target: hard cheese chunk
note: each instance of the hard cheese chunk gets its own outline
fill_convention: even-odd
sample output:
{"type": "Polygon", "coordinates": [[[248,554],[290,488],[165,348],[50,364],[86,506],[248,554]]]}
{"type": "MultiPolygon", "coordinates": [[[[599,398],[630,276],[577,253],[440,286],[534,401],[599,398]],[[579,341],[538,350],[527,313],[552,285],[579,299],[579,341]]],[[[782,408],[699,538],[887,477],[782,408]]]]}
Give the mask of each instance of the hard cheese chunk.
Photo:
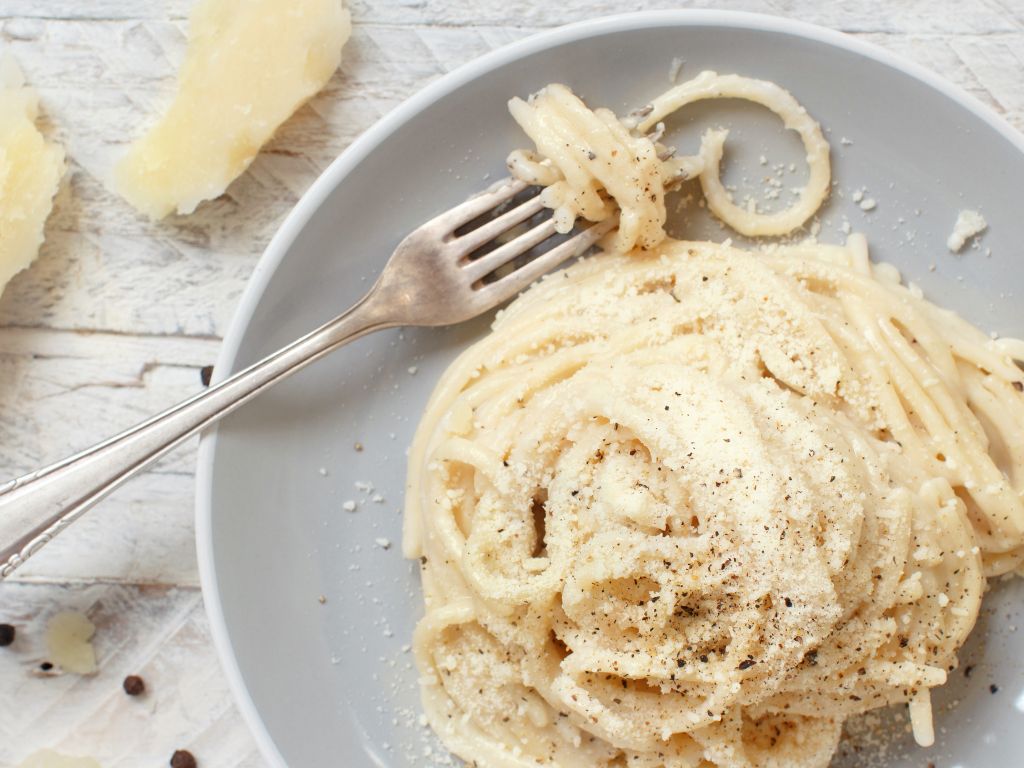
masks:
{"type": "Polygon", "coordinates": [[[58,665],[66,671],[84,675],[94,673],[97,668],[95,654],[91,640],[95,632],[95,627],[87,617],[80,613],[72,611],[64,611],[53,616],[47,624],[46,638],[50,661],[58,665]]]}
{"type": "Polygon", "coordinates": [[[92,758],[67,756],[50,750],[42,750],[32,754],[20,764],[18,768],[101,768],[100,764],[92,758]]]}
{"type": "Polygon", "coordinates": [[[44,224],[52,208],[53,200],[65,169],[64,152],[60,146],[47,142],[35,126],[38,109],[38,97],[33,90],[25,86],[22,74],[12,57],[0,57],[0,293],[14,275],[32,263],[44,238],[44,224]]]}
{"type": "Polygon", "coordinates": [[[351,32],[350,16],[340,0],[200,0],[191,15],[188,47],[173,103],[159,122],[132,146],[116,170],[118,191],[139,210],[156,220],[173,212],[191,213],[201,201],[219,196],[235,178],[243,172],[273,133],[300,105],[320,90],[340,63],[341,51],[351,32]]]}
{"type": "Polygon", "coordinates": [[[957,253],[961,251],[969,239],[981,233],[987,229],[988,225],[985,219],[977,210],[961,210],[958,215],[953,232],[949,236],[947,240],[947,248],[952,252],[957,253]]]}

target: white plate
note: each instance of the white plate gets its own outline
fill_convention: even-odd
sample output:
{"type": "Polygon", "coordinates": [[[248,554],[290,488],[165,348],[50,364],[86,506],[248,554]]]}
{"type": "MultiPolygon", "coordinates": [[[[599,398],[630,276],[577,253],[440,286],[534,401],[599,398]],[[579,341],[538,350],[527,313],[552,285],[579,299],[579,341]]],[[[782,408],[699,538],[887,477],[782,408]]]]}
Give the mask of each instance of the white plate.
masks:
{"type": "MultiPolygon", "coordinates": [[[[789,88],[830,133],[836,189],[822,217],[821,239],[839,241],[843,218],[868,235],[875,257],[894,262],[930,296],[994,331],[1024,334],[1017,296],[1022,294],[1024,140],[974,100],[911,64],[837,33],[781,19],[735,13],[678,11],[637,14],[587,22],[529,38],[473,62],[426,88],[363,135],[329,168],[293,210],[256,269],[216,366],[219,375],[236,370],[326,320],[359,298],[404,233],[502,174],[505,155],[525,141],[507,113],[505,101],[553,81],[567,82],[591,103],[625,112],[666,88],[673,57],[685,58],[684,78],[708,68],[771,79],[789,88]],[[943,245],[961,207],[980,207],[991,226],[977,249],[954,258],[943,245]],[[866,214],[851,200],[851,192],[864,186],[878,207],[866,214]]],[[[379,332],[296,376],[236,414],[203,439],[199,463],[197,535],[204,594],[219,651],[239,704],[270,763],[295,767],[428,765],[423,749],[438,749],[421,727],[414,669],[406,649],[419,608],[417,569],[399,556],[400,512],[405,470],[404,452],[433,383],[454,354],[486,330],[487,318],[445,331],[379,332]],[[371,482],[382,503],[354,486],[371,482]],[[355,514],[341,509],[348,499],[361,502],[355,514]]],[[[1024,591],[1020,581],[997,586],[962,662],[974,668],[968,681],[961,671],[938,697],[939,744],[926,754],[900,735],[876,764],[894,766],[955,765],[967,768],[1019,765],[1024,748],[1024,631],[1016,632],[1024,591]],[[961,700],[950,714],[941,703],[961,700]]],[[[798,186],[804,172],[797,140],[755,106],[720,102],[697,105],[672,122],[676,143],[691,147],[706,121],[733,126],[726,178],[760,195],[764,172],[758,157],[786,164],[784,187],[798,186]]],[[[712,221],[674,222],[692,237],[727,237],[712,221]]],[[[842,765],[869,764],[860,756],[836,761],[842,765]]]]}

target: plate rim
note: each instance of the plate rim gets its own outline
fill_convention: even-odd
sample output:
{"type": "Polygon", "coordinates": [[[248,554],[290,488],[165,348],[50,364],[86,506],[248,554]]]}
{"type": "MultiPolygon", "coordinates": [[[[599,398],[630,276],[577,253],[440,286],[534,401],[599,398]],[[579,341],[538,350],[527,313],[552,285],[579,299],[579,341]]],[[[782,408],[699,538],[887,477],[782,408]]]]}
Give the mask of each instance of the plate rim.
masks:
{"type": "MultiPolygon", "coordinates": [[[[644,10],[597,17],[541,31],[503,46],[463,64],[416,92],[364,131],[328,165],[289,212],[257,262],[230,321],[214,365],[214,384],[225,377],[223,372],[234,369],[242,339],[268,285],[300,232],[334,189],[381,143],[434,102],[486,73],[537,52],[582,39],[612,32],[659,27],[717,26],[789,34],[857,54],[893,68],[934,89],[988,124],[1024,154],[1024,134],[972,94],[919,64],[878,45],[837,30],[784,17],[751,12],[703,9],[644,10]]],[[[201,592],[216,654],[233,698],[264,759],[274,768],[288,768],[251,696],[233,652],[216,576],[212,534],[212,486],[217,439],[216,425],[200,435],[195,476],[195,542],[201,592]]]]}

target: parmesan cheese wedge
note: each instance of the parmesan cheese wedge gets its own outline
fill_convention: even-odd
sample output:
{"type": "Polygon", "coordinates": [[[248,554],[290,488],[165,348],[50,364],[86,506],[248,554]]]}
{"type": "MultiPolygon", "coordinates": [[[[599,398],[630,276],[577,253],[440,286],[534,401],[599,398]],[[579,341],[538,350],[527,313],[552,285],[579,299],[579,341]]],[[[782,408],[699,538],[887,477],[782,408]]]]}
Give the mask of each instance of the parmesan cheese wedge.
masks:
{"type": "Polygon", "coordinates": [[[51,750],[42,750],[32,754],[21,763],[17,768],[102,768],[96,760],[86,757],[78,757],[63,755],[51,750]]]}
{"type": "Polygon", "coordinates": [[[33,262],[44,239],[44,224],[50,213],[65,168],[64,151],[60,146],[46,141],[35,125],[38,109],[38,96],[31,88],[26,87],[22,73],[11,56],[0,57],[0,292],[15,275],[33,262]]]}
{"type": "Polygon", "coordinates": [[[134,143],[115,171],[116,188],[134,207],[155,220],[174,212],[190,214],[201,201],[217,197],[249,166],[261,147],[298,107],[322,88],[340,63],[341,51],[351,32],[350,16],[340,0],[200,0],[191,13],[188,45],[174,100],[167,111],[143,138],[134,143]]]}

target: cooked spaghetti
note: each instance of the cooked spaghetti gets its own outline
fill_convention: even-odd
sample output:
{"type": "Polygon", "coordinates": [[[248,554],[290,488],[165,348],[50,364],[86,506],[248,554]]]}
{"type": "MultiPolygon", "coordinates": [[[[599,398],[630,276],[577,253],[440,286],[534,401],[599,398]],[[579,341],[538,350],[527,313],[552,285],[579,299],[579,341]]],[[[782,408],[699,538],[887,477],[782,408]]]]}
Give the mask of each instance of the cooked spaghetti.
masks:
{"type": "MultiPolygon", "coordinates": [[[[894,268],[870,263],[864,238],[855,235],[844,245],[774,246],[755,253],[710,243],[663,240],[662,213],[645,204],[627,217],[629,185],[657,182],[658,172],[642,147],[637,172],[577,179],[562,160],[539,156],[518,158],[564,200],[588,184],[596,196],[567,215],[603,218],[598,202],[636,224],[624,238],[635,250],[591,257],[531,287],[498,317],[490,334],[462,354],[441,379],[424,415],[411,451],[404,546],[407,556],[420,558],[426,611],[413,640],[428,721],[455,754],[486,768],[622,766],[630,768],[828,766],[847,717],[886,705],[907,702],[915,735],[924,746],[933,741],[929,690],[943,684],[978,613],[986,576],[1013,570],[1024,560],[1024,378],[1014,359],[1024,344],[995,341],[900,283],[894,268]]],[[[811,203],[800,202],[785,222],[802,222],[823,198],[812,162],[811,203]]],[[[652,105],[647,124],[691,94],[686,83],[652,105]]],[[[621,134],[607,115],[595,118],[613,137],[621,134]]],[[[796,127],[811,144],[821,130],[796,127]]],[[[569,92],[548,88],[550,98],[569,99],[569,92]]]]}
{"type": "Polygon", "coordinates": [[[803,225],[818,209],[828,193],[831,177],[828,145],[816,120],[785,90],[771,82],[707,71],[673,88],[623,122],[607,109],[591,110],[564,85],[549,85],[526,101],[514,98],[509,105],[512,115],[537,146],[537,152],[518,150],[509,157],[509,169],[519,179],[545,186],[541,199],[553,210],[559,231],[568,232],[578,217],[597,223],[620,211],[619,228],[610,249],[618,252],[655,247],[666,236],[663,228],[666,218],[664,191],[688,179],[698,177],[709,209],[733,229],[748,236],[784,235],[803,225]],[[777,114],[787,128],[798,132],[804,145],[810,175],[794,206],[775,213],[759,213],[753,201],[747,209],[735,205],[721,180],[719,169],[728,132],[724,128],[705,131],[698,154],[681,157],[658,142],[666,116],[696,101],[733,97],[761,104],[777,114]]]}

